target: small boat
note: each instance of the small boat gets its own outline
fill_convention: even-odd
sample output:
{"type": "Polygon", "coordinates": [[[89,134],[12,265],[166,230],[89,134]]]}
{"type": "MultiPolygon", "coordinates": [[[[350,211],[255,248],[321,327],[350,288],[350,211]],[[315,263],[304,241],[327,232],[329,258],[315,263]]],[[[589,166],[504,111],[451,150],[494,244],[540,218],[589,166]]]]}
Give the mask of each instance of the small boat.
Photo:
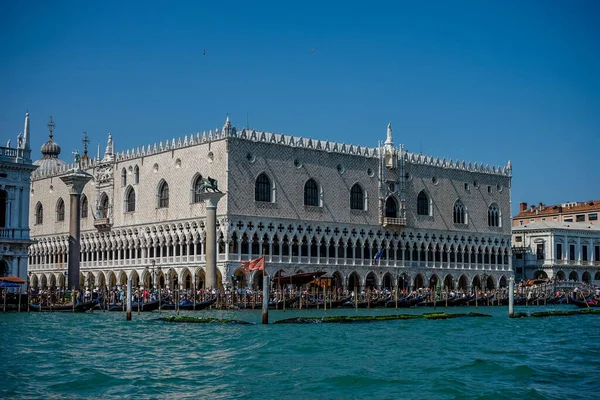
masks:
{"type": "Polygon", "coordinates": [[[58,305],[42,306],[39,304],[34,303],[30,303],[30,311],[51,312],[85,312],[95,307],[98,303],[97,299],[90,301],[73,305],[73,303],[60,304],[58,305]]]}
{"type": "MultiPolygon", "coordinates": [[[[194,305],[194,301],[186,300],[180,302],[178,306],[178,310],[202,310],[208,308],[217,302],[217,297],[201,302],[196,302],[194,305]]],[[[167,310],[177,310],[177,306],[171,303],[169,304],[163,304],[162,309],[167,310]]]]}
{"type": "Polygon", "coordinates": [[[578,300],[574,298],[570,297],[569,298],[569,304],[575,304],[577,307],[582,308],[595,308],[600,307],[600,301],[590,299],[586,299],[586,301],[578,300]]]}
{"type": "MultiPolygon", "coordinates": [[[[160,304],[158,299],[144,303],[144,302],[139,303],[137,302],[132,302],[131,309],[132,312],[138,312],[138,303],[139,305],[139,312],[149,312],[158,309],[160,304]]],[[[107,309],[109,311],[127,311],[127,304],[125,303],[123,304],[110,304],[107,309]]]]}

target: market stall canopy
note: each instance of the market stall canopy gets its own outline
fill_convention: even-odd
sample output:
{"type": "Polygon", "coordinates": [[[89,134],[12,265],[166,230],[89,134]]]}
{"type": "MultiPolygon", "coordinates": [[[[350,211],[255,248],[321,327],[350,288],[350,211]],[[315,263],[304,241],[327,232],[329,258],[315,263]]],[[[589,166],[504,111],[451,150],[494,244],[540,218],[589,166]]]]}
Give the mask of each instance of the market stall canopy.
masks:
{"type": "Polygon", "coordinates": [[[0,277],[0,283],[5,283],[3,282],[18,284],[24,284],[25,282],[24,280],[16,276],[8,276],[4,277],[0,277]]]}

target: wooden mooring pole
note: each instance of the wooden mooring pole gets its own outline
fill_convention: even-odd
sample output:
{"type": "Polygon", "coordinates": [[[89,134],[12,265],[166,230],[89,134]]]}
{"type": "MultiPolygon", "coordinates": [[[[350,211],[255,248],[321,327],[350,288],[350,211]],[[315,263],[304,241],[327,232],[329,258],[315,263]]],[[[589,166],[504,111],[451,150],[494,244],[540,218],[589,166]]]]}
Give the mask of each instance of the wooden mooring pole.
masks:
{"type": "Polygon", "coordinates": [[[263,276],[263,288],[262,311],[262,324],[268,324],[268,314],[269,292],[269,276],[265,273],[263,276]]]}
{"type": "Polygon", "coordinates": [[[132,317],[132,281],[130,278],[127,282],[127,292],[126,294],[127,298],[126,319],[127,321],[131,321],[132,317]]]}
{"type": "Polygon", "coordinates": [[[514,278],[510,276],[509,280],[508,295],[509,314],[509,318],[513,318],[514,316],[514,278]]]}

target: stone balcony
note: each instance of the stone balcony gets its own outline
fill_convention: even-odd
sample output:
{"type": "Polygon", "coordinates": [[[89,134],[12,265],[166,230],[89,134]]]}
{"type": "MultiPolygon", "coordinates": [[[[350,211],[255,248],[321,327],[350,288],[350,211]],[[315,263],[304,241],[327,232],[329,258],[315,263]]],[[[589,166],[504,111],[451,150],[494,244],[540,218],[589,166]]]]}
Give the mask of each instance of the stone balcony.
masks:
{"type": "Polygon", "coordinates": [[[111,228],[113,223],[111,219],[111,218],[106,217],[108,218],[98,218],[94,220],[94,227],[95,227],[99,230],[107,230],[111,228]]]}
{"type": "Polygon", "coordinates": [[[406,218],[398,218],[384,217],[380,217],[380,222],[384,227],[389,226],[402,226],[402,227],[406,226],[406,218]]]}

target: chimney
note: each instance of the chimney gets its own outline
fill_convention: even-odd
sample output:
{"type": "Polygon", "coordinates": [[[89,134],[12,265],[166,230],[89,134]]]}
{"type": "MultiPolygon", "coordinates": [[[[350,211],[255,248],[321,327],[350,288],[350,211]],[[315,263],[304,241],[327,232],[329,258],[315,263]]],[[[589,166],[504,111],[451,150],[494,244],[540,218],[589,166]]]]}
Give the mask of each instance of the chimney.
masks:
{"type": "Polygon", "coordinates": [[[520,212],[526,211],[527,209],[527,203],[525,202],[521,202],[519,208],[520,212]]]}

